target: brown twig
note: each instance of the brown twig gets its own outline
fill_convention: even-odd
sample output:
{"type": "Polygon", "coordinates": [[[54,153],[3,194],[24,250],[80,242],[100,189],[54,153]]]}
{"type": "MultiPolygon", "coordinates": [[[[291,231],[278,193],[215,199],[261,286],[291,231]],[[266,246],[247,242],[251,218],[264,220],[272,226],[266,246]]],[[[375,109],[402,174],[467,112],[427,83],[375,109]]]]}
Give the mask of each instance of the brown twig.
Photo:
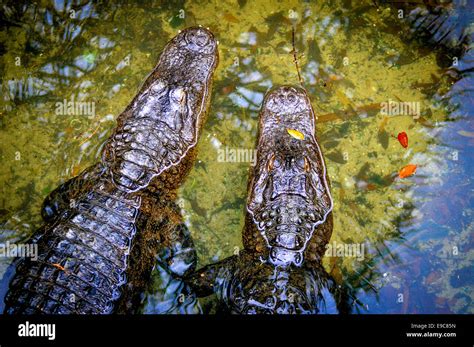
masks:
{"type": "MultiPolygon", "coordinates": [[[[100,123],[91,134],[91,135],[87,137],[82,141],[79,143],[79,147],[81,146],[87,141],[97,132],[100,127],[100,123]]],[[[87,131],[84,132],[79,135],[74,138],[77,139],[83,136],[87,131]]]]}
{"type": "Polygon", "coordinates": [[[297,72],[299,81],[302,87],[303,85],[303,81],[300,74],[297,57],[296,53],[295,42],[295,27],[293,24],[292,29],[292,47],[293,47],[292,51],[293,57],[297,72]]]}

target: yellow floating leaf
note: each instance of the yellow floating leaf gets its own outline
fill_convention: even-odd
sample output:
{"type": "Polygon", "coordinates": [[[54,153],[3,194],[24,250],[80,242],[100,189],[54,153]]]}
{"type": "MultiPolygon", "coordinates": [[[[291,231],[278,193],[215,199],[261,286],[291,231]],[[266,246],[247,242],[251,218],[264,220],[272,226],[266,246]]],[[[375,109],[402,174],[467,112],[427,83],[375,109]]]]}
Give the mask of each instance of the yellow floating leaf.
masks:
{"type": "Polygon", "coordinates": [[[297,130],[291,129],[287,129],[288,134],[294,138],[300,140],[304,140],[304,134],[300,132],[297,130]]]}

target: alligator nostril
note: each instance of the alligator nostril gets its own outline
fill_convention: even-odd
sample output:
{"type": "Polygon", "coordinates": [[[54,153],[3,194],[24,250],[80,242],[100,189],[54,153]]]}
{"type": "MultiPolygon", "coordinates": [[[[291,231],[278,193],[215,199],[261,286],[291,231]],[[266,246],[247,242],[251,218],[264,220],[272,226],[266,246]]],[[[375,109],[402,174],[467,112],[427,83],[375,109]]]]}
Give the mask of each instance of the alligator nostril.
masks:
{"type": "Polygon", "coordinates": [[[186,36],[186,40],[189,44],[193,44],[199,47],[203,47],[207,45],[208,44],[210,39],[208,34],[204,30],[200,29],[196,30],[193,30],[189,32],[186,36]]]}
{"type": "Polygon", "coordinates": [[[206,45],[208,41],[208,36],[204,31],[200,30],[195,36],[195,42],[198,46],[202,47],[206,45]]]}
{"type": "Polygon", "coordinates": [[[296,99],[296,96],[292,93],[287,96],[288,101],[292,104],[295,103],[296,99]]]}
{"type": "Polygon", "coordinates": [[[309,172],[310,170],[310,165],[308,160],[305,156],[304,158],[304,170],[305,172],[309,172]]]}

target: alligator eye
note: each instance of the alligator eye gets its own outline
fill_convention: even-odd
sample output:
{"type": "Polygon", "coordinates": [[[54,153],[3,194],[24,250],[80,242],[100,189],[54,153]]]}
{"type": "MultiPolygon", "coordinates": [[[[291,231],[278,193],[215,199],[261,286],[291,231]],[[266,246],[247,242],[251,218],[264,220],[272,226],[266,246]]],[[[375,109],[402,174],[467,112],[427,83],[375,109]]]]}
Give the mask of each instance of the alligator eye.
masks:
{"type": "Polygon", "coordinates": [[[305,168],[305,157],[301,157],[299,155],[296,159],[295,157],[295,163],[298,170],[298,171],[300,170],[304,170],[305,168]]]}
{"type": "Polygon", "coordinates": [[[267,171],[272,171],[274,167],[275,156],[273,153],[267,165],[267,171]]]}
{"type": "Polygon", "coordinates": [[[295,103],[296,99],[296,96],[292,93],[290,93],[287,97],[288,100],[290,104],[291,104],[295,103]]]}
{"type": "Polygon", "coordinates": [[[276,97],[276,99],[277,103],[281,105],[285,103],[285,99],[284,95],[280,94],[276,97]]]}
{"type": "Polygon", "coordinates": [[[166,84],[161,80],[160,80],[154,84],[151,88],[154,93],[160,93],[164,91],[166,87],[166,84]]]}
{"type": "Polygon", "coordinates": [[[304,157],[304,168],[305,172],[310,172],[310,164],[306,157],[304,157]]]}
{"type": "Polygon", "coordinates": [[[181,87],[179,87],[175,89],[171,92],[171,97],[178,102],[182,102],[184,99],[186,94],[183,88],[181,87]]]}

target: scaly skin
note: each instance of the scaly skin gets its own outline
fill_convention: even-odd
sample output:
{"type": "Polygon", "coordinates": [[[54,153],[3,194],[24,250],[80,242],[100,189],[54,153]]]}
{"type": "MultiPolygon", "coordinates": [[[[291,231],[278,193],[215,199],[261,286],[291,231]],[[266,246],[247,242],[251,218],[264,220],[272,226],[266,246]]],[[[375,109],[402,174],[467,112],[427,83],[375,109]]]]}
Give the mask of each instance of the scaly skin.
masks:
{"type": "Polygon", "coordinates": [[[343,306],[345,300],[343,291],[338,288],[334,281],[326,272],[320,263],[307,261],[300,266],[275,266],[268,261],[264,261],[257,253],[244,250],[237,256],[233,256],[215,264],[208,265],[186,279],[196,295],[202,297],[215,293],[220,301],[220,308],[224,313],[241,314],[335,314],[345,310],[343,306]]]}
{"type": "Polygon", "coordinates": [[[159,261],[174,275],[183,276],[195,268],[196,256],[189,232],[183,222],[175,202],[177,189],[191,169],[195,156],[195,148],[209,105],[212,77],[218,61],[217,44],[212,34],[203,28],[188,28],[167,43],[156,67],[147,79],[136,97],[118,118],[116,129],[105,145],[101,162],[59,187],[45,200],[42,213],[46,224],[35,233],[30,241],[38,244],[38,262],[31,259],[17,259],[12,266],[15,272],[5,299],[5,313],[92,314],[132,312],[137,309],[140,297],[158,255],[159,261]]]}
{"type": "Polygon", "coordinates": [[[260,118],[256,165],[250,175],[248,191],[246,223],[243,234],[244,249],[260,252],[274,265],[283,265],[290,264],[301,265],[304,258],[314,261],[319,261],[324,251],[325,244],[329,241],[332,231],[332,217],[331,213],[333,206],[324,159],[315,135],[315,118],[310,101],[304,90],[291,87],[281,87],[267,94],[260,114],[260,118]],[[298,131],[305,137],[301,140],[290,136],[288,129],[298,131]]]}
{"type": "Polygon", "coordinates": [[[236,314],[259,313],[336,313],[344,309],[343,293],[322,267],[321,259],[332,232],[332,202],[324,159],[315,135],[315,118],[309,98],[303,89],[284,86],[267,93],[261,110],[257,148],[257,163],[249,178],[246,221],[243,232],[244,250],[238,255],[207,266],[185,279],[200,297],[216,293],[224,305],[225,310],[236,314]],[[297,130],[305,139],[298,139],[289,135],[288,129],[297,130]]]}

